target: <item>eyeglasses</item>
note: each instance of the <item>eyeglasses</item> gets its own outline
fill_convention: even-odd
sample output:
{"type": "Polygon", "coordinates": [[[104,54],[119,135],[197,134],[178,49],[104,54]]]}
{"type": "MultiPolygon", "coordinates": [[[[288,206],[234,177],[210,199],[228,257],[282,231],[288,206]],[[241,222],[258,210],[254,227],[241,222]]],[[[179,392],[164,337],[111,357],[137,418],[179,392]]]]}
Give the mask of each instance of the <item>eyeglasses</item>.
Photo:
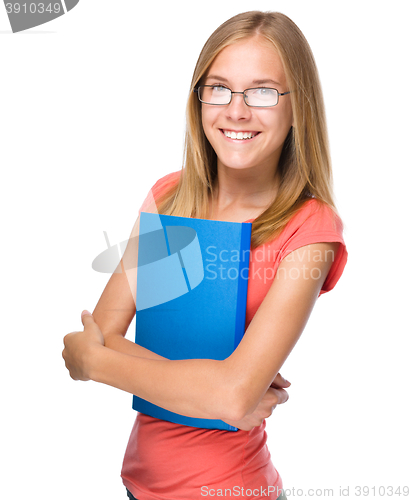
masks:
{"type": "Polygon", "coordinates": [[[230,103],[233,94],[242,94],[246,105],[252,107],[272,107],[278,105],[279,96],[283,96],[291,93],[291,91],[279,93],[277,89],[264,87],[260,88],[252,88],[246,89],[242,92],[233,92],[229,88],[219,85],[204,85],[194,89],[197,94],[199,99],[202,103],[213,105],[226,105],[230,103]]]}

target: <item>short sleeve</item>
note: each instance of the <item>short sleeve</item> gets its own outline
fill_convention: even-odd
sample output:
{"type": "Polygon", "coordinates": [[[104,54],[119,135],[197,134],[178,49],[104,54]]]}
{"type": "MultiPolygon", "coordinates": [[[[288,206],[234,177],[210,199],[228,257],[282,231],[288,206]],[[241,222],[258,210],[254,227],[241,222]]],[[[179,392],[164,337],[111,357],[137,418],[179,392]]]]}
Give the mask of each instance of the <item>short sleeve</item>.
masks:
{"type": "MultiPolygon", "coordinates": [[[[301,247],[312,244],[326,242],[339,242],[340,244],[336,255],[333,255],[333,263],[321,290],[320,295],[333,289],[341,276],[346,265],[348,254],[343,237],[343,225],[339,216],[328,206],[314,199],[307,202],[300,211],[290,222],[284,233],[284,241],[281,247],[280,260],[283,260],[288,254],[301,247]]],[[[313,254],[312,258],[316,259],[313,254]]]]}
{"type": "Polygon", "coordinates": [[[167,190],[178,182],[180,177],[181,171],[170,173],[158,180],[150,190],[143,203],[139,211],[139,215],[142,211],[145,212],[153,212],[157,213],[157,207],[156,203],[159,197],[163,195],[167,190]]]}

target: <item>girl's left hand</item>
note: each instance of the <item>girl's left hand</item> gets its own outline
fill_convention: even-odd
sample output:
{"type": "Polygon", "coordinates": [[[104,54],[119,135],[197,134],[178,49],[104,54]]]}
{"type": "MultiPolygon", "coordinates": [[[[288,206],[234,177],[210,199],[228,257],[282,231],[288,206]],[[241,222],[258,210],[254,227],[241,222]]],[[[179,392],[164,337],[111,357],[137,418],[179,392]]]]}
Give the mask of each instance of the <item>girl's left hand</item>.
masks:
{"type": "Polygon", "coordinates": [[[66,367],[69,371],[72,379],[85,381],[90,380],[90,373],[91,361],[96,350],[104,346],[104,337],[99,327],[94,321],[93,316],[87,311],[83,311],[81,316],[82,322],[84,326],[84,330],[67,334],[64,338],[64,349],[62,354],[66,367]]]}
{"type": "Polygon", "coordinates": [[[241,430],[248,431],[252,430],[253,428],[261,425],[266,418],[270,417],[277,405],[285,403],[288,399],[288,394],[285,388],[288,388],[291,384],[290,382],[282,377],[280,373],[278,373],[272,382],[266,393],[252,413],[248,414],[239,421],[235,421],[223,420],[227,423],[241,430]]]}

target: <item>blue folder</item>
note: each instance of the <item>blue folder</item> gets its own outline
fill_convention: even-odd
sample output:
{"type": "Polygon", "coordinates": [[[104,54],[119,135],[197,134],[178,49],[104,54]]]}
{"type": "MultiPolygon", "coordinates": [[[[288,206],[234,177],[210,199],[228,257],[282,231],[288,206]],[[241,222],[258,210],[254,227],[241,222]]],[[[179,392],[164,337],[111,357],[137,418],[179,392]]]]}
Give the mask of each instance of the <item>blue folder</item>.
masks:
{"type": "MultiPolygon", "coordinates": [[[[168,359],[210,359],[223,360],[231,355],[244,336],[251,234],[252,223],[237,223],[161,215],[142,212],[140,216],[136,308],[136,343],[168,359]]],[[[239,429],[219,420],[188,417],[164,409],[133,395],[133,409],[157,418],[184,425],[203,428],[235,431],[239,429]]]]}

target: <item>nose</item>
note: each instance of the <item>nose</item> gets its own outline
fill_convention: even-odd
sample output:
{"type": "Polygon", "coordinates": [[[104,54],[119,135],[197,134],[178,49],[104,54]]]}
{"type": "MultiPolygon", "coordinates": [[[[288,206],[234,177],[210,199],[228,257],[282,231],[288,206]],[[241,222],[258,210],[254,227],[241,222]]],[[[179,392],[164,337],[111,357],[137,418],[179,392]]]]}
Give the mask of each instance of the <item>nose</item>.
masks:
{"type": "Polygon", "coordinates": [[[230,102],[226,109],[227,116],[234,120],[245,120],[251,117],[251,111],[250,107],[246,105],[244,98],[244,94],[241,92],[232,92],[232,97],[230,102]]]}

